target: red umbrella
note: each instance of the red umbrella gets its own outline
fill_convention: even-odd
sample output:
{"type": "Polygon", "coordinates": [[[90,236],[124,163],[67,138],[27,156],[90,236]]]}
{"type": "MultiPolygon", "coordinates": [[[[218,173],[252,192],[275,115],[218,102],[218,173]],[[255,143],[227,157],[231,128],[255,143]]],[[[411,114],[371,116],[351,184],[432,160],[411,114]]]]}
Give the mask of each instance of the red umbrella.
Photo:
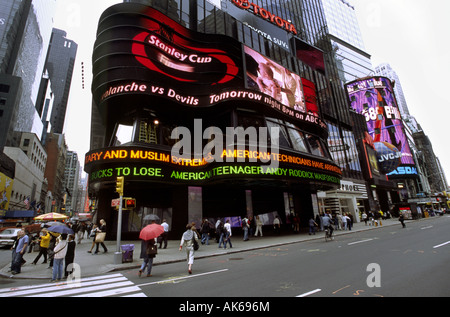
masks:
{"type": "Polygon", "coordinates": [[[140,233],[139,238],[143,240],[150,240],[156,238],[161,235],[164,231],[164,227],[160,225],[156,224],[150,224],[143,228],[140,233]]]}

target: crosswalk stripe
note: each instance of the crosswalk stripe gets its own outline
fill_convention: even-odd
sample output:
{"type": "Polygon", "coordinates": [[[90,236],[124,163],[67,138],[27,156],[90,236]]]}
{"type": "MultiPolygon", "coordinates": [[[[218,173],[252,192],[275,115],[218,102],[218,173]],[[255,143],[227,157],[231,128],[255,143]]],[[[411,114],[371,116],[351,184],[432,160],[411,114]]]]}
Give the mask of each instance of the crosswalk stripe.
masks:
{"type": "MultiPolygon", "coordinates": [[[[0,297],[2,296],[1,294],[13,291],[18,291],[29,290],[37,288],[41,288],[53,286],[58,285],[62,285],[69,284],[71,283],[64,282],[62,283],[56,283],[58,284],[52,283],[42,284],[26,286],[22,286],[17,288],[8,288],[0,289],[0,293],[0,297]]],[[[119,277],[123,277],[123,275],[119,273],[116,274],[106,275],[84,278],[81,280],[84,282],[93,281],[101,279],[119,277]]]]}
{"type": "MultiPolygon", "coordinates": [[[[125,281],[125,282],[114,283],[112,284],[108,283],[108,285],[98,285],[94,286],[77,288],[69,289],[51,293],[51,297],[67,296],[80,293],[89,293],[89,296],[91,296],[90,292],[93,292],[98,290],[105,289],[105,287],[109,288],[113,288],[125,286],[134,285],[133,283],[129,281],[125,281]]],[[[28,297],[41,297],[44,295],[40,294],[36,294],[38,295],[32,295],[28,297]]],[[[47,292],[46,295],[48,294],[47,292]]]]}
{"type": "Polygon", "coordinates": [[[33,297],[46,297],[71,296],[82,297],[86,296],[93,297],[116,296],[136,292],[141,292],[139,296],[146,295],[142,293],[140,288],[121,274],[113,274],[88,278],[84,278],[78,281],[65,282],[61,283],[52,283],[13,288],[0,289],[0,297],[14,297],[18,296],[33,297]]]}
{"type": "MultiPolygon", "coordinates": [[[[139,287],[135,286],[129,286],[131,287],[126,287],[117,289],[107,290],[99,292],[91,293],[88,295],[91,297],[98,297],[115,296],[133,292],[138,292],[142,290],[139,287]]],[[[78,295],[76,296],[72,296],[75,297],[83,297],[86,295],[78,295]]]]}

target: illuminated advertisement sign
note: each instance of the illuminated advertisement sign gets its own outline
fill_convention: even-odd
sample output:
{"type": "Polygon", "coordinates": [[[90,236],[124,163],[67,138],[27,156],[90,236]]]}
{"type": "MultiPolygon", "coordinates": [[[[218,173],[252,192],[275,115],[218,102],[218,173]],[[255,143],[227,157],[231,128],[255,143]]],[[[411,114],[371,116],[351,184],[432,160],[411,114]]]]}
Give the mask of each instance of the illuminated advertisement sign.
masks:
{"type": "Polygon", "coordinates": [[[232,3],[237,7],[243,10],[247,10],[257,16],[271,23],[276,25],[281,28],[295,35],[298,33],[295,26],[289,21],[285,20],[262,7],[250,1],[246,0],[231,0],[232,3]]]}
{"type": "Polygon", "coordinates": [[[345,84],[352,109],[365,116],[369,134],[373,140],[373,144],[377,153],[378,165],[382,173],[387,174],[397,169],[398,165],[415,165],[411,151],[404,130],[403,124],[393,90],[392,83],[388,78],[382,77],[373,77],[345,84]]]}
{"type": "Polygon", "coordinates": [[[111,96],[126,93],[151,93],[167,97],[171,88],[181,97],[193,99],[195,95],[207,95],[213,92],[219,92],[226,88],[233,87],[243,87],[242,62],[242,49],[239,42],[225,36],[197,33],[186,28],[154,9],[143,5],[127,3],[113,6],[105,11],[100,20],[98,34],[94,50],[93,59],[94,72],[93,89],[94,96],[101,103],[111,96]],[[123,78],[137,79],[123,82],[123,78]],[[139,87],[132,87],[133,83],[139,87]],[[137,83],[138,78],[141,82],[137,83]]]}
{"type": "Polygon", "coordinates": [[[340,184],[340,180],[342,171],[336,166],[323,161],[288,154],[241,150],[224,150],[222,156],[225,160],[229,159],[230,163],[210,164],[204,159],[184,159],[167,152],[151,150],[137,147],[122,147],[113,149],[109,148],[92,151],[86,154],[85,161],[85,171],[90,174],[90,184],[109,180],[119,176],[127,177],[127,180],[148,180],[164,182],[183,181],[204,183],[205,182],[236,177],[266,178],[269,176],[275,179],[293,179],[301,181],[340,184]],[[265,157],[269,156],[280,163],[278,168],[263,165],[257,162],[250,163],[250,159],[265,157]],[[248,161],[248,163],[235,163],[238,159],[248,161]]]}
{"type": "Polygon", "coordinates": [[[14,181],[10,178],[6,176],[2,173],[0,173],[0,210],[8,210],[10,199],[14,181]]]}
{"type": "Polygon", "coordinates": [[[247,105],[278,113],[299,121],[314,128],[325,130],[326,126],[318,115],[317,99],[314,84],[246,47],[245,52],[247,73],[244,74],[243,46],[239,41],[223,35],[197,33],[182,26],[156,10],[143,5],[127,3],[114,6],[105,11],[100,20],[98,34],[93,56],[94,74],[92,89],[95,101],[103,117],[108,113],[122,118],[134,110],[142,108],[144,104],[157,108],[166,106],[160,98],[185,106],[196,107],[211,107],[230,102],[243,102],[247,105]],[[269,85],[270,78],[261,76],[265,64],[265,70],[272,70],[277,87],[272,92],[267,89],[258,88],[256,83],[259,76],[262,80],[261,84],[269,85]]]}
{"type": "MultiPolygon", "coordinates": [[[[255,15],[255,10],[248,10],[241,5],[240,1],[236,1],[233,5],[228,5],[223,9],[230,15],[247,27],[275,45],[290,52],[291,48],[290,46],[289,35],[294,33],[287,32],[286,28],[280,26],[275,23],[271,22],[271,19],[265,19],[270,13],[266,14],[266,10],[262,8],[257,9],[255,15]],[[262,16],[257,12],[263,12],[262,16]]],[[[272,14],[271,17],[275,17],[272,14]]]]}

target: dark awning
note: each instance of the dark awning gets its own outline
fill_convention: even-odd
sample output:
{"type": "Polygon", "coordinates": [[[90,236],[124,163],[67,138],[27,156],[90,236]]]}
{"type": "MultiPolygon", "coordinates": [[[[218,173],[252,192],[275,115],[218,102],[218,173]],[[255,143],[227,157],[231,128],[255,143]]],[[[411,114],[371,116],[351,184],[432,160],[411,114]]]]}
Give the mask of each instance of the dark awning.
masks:
{"type": "Polygon", "coordinates": [[[4,218],[34,218],[37,214],[37,212],[33,210],[14,210],[12,211],[6,211],[4,218]]]}

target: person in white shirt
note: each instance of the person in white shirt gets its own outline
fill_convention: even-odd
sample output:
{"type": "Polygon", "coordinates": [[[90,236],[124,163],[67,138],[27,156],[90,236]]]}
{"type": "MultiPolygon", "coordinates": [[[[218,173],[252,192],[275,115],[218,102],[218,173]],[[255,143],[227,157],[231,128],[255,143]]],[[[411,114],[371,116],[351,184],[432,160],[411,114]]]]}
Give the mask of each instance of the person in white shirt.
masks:
{"type": "Polygon", "coordinates": [[[162,226],[164,227],[164,232],[163,232],[158,240],[159,242],[159,247],[160,249],[162,248],[162,244],[164,241],[164,249],[166,249],[167,248],[168,240],[169,225],[167,224],[166,219],[163,219],[163,221],[161,225],[162,226]]]}
{"type": "Polygon", "coordinates": [[[226,236],[224,238],[224,247],[226,250],[226,246],[228,242],[230,246],[230,248],[232,248],[231,237],[232,233],[231,230],[231,226],[229,222],[229,220],[228,219],[224,225],[225,230],[226,228],[226,236]]]}
{"type": "Polygon", "coordinates": [[[53,263],[52,282],[57,281],[58,281],[62,278],[63,270],[64,266],[63,268],[64,259],[66,255],[67,251],[67,234],[61,234],[61,235],[58,239],[59,241],[55,247],[53,251],[54,251],[54,261],[53,263]]]}

